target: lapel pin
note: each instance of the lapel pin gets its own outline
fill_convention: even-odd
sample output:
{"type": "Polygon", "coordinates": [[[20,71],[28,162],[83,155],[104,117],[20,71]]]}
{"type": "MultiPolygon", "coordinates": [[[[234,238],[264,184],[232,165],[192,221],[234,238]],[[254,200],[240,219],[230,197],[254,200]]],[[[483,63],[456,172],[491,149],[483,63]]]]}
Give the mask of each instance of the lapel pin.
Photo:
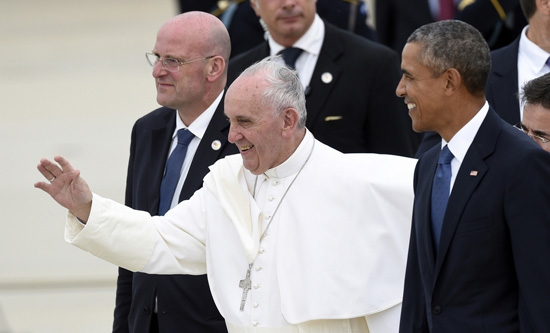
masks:
{"type": "Polygon", "coordinates": [[[474,170],[470,171],[470,176],[473,176],[474,177],[478,175],[478,171],[477,170],[474,170]]]}
{"type": "Polygon", "coordinates": [[[321,79],[323,83],[328,84],[332,82],[333,78],[332,74],[328,72],[326,72],[321,75],[321,79]]]}
{"type": "Polygon", "coordinates": [[[218,140],[214,140],[211,145],[211,148],[216,151],[220,149],[221,147],[221,142],[218,140]]]}

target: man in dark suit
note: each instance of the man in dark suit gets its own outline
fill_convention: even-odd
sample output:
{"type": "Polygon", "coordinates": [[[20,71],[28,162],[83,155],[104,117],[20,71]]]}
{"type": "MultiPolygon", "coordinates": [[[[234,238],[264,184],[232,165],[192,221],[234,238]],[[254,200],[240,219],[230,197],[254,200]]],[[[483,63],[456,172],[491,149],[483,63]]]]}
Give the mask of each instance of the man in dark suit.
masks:
{"type": "MultiPolygon", "coordinates": [[[[265,41],[265,31],[251,5],[250,0],[233,0],[227,8],[220,8],[212,13],[221,18],[228,30],[231,38],[232,48],[231,58],[250,49],[265,41]]],[[[321,18],[336,26],[354,33],[377,42],[376,32],[367,25],[367,5],[363,1],[357,0],[316,0],[317,12],[321,18]]],[[[219,2],[219,5],[224,5],[224,2],[219,2]]]]}
{"type": "Polygon", "coordinates": [[[491,53],[492,63],[492,68],[486,88],[487,99],[490,105],[495,108],[503,119],[512,124],[516,124],[520,122],[521,109],[518,97],[518,91],[525,83],[550,71],[550,67],[547,63],[550,53],[550,11],[547,4],[534,0],[520,0],[521,7],[529,25],[524,28],[520,36],[510,44],[491,53]]]}
{"type": "Polygon", "coordinates": [[[228,79],[230,83],[248,66],[268,56],[276,54],[286,48],[293,47],[301,49],[294,66],[306,91],[306,99],[308,115],[306,126],[318,140],[342,152],[361,152],[384,153],[406,156],[414,156],[420,137],[411,130],[411,122],[407,115],[405,105],[394,95],[394,88],[400,78],[398,55],[388,48],[338,28],[322,20],[316,12],[315,0],[301,0],[278,2],[263,0],[251,0],[252,6],[268,28],[269,40],[232,59],[229,66],[228,79]]]}
{"type": "MultiPolygon", "coordinates": [[[[223,98],[227,77],[227,63],[230,51],[229,36],[222,22],[210,14],[199,12],[191,12],[176,16],[163,25],[159,31],[154,49],[147,56],[152,67],[157,89],[157,102],[163,106],[139,119],[134,126],[132,132],[125,203],[129,207],[146,211],[154,215],[159,214],[160,191],[167,160],[177,142],[176,131],[185,127],[194,136],[189,144],[171,206],[191,197],[194,192],[201,187],[203,178],[208,173],[208,167],[221,157],[238,152],[236,147],[227,141],[229,126],[223,112],[223,98]]],[[[212,299],[206,276],[174,275],[153,275],[131,272],[121,268],[119,272],[113,332],[226,332],[225,324],[212,299]]]]}
{"type": "Polygon", "coordinates": [[[503,121],[486,102],[484,90],[490,68],[490,50],[480,32],[465,22],[451,20],[428,24],[416,30],[409,38],[402,54],[403,77],[395,92],[406,101],[415,131],[435,131],[444,139],[419,159],[414,178],[415,199],[400,327],[400,332],[546,332],[550,326],[550,283],[550,268],[547,257],[550,252],[550,186],[550,156],[525,134],[503,121]]]}

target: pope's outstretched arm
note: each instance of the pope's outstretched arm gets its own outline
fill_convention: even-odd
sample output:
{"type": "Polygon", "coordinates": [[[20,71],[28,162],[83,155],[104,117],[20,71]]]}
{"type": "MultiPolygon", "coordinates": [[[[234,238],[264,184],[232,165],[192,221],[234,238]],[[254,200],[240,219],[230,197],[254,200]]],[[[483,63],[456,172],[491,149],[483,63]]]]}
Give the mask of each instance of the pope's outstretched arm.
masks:
{"type": "Polygon", "coordinates": [[[38,188],[49,194],[54,200],[67,209],[81,221],[85,223],[88,219],[90,214],[92,201],[92,193],[87,184],[80,175],[80,171],[74,169],[67,159],[61,156],[53,157],[57,164],[52,162],[47,159],[41,159],[37,167],[38,171],[50,182],[38,182],[33,185],[38,188]]]}

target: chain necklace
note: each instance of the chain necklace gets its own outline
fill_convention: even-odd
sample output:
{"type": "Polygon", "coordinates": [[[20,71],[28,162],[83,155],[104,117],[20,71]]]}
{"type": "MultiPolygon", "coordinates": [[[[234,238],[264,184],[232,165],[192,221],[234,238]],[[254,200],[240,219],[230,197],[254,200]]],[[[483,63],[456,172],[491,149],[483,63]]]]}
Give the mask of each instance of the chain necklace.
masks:
{"type": "MultiPolygon", "coordinates": [[[[309,160],[312,154],[315,144],[314,140],[312,147],[307,158],[283,194],[272,215],[264,231],[260,237],[259,242],[261,242],[267,234],[267,232],[283,200],[299,175],[309,160]]],[[[245,279],[239,281],[239,287],[243,289],[242,299],[241,297],[240,311],[244,311],[244,307],[246,302],[248,292],[251,288],[252,283],[250,278],[252,265],[253,267],[254,259],[249,265],[246,274],[245,279]]],[[[258,176],[256,176],[253,191],[253,198],[255,198],[258,176]]]]}

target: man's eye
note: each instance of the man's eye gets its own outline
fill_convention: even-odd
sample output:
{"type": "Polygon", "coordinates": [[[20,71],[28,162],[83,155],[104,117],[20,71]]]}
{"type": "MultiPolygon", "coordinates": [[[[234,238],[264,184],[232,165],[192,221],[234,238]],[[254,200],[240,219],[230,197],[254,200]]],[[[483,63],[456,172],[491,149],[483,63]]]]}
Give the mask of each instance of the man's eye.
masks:
{"type": "Polygon", "coordinates": [[[170,58],[167,58],[165,59],[166,63],[167,63],[172,66],[178,66],[179,62],[178,60],[170,58]]]}

